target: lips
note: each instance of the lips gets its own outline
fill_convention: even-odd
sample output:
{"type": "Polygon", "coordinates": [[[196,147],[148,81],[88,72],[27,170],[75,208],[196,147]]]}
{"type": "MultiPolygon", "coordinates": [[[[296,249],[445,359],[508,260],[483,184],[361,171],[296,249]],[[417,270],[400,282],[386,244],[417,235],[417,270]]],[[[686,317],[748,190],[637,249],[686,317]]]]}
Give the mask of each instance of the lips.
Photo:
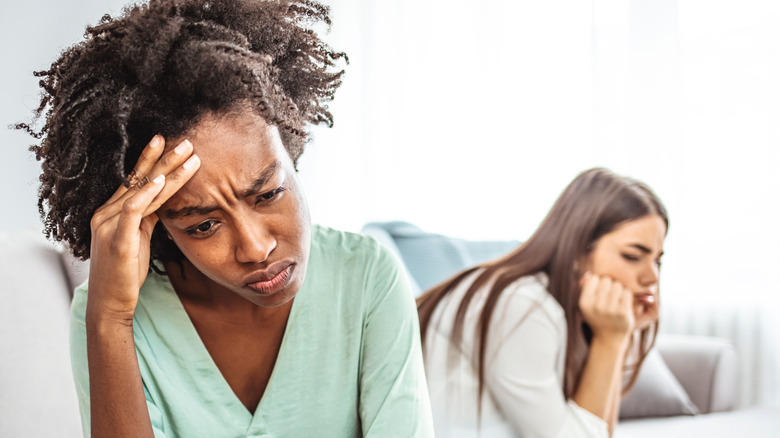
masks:
{"type": "Polygon", "coordinates": [[[656,300],[655,294],[651,293],[648,292],[646,293],[635,294],[635,300],[641,304],[648,305],[652,305],[656,300]]]}
{"type": "Polygon", "coordinates": [[[272,264],[264,270],[255,272],[246,277],[244,281],[246,286],[263,295],[270,295],[278,292],[286,288],[290,283],[295,264],[289,260],[285,261],[283,260],[272,264]]]}

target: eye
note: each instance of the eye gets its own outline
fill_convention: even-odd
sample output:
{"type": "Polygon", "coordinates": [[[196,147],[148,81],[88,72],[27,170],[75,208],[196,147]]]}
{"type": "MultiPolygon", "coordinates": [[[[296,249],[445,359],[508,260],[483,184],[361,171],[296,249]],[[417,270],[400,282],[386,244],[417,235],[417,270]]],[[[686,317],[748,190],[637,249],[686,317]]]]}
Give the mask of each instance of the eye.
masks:
{"type": "Polygon", "coordinates": [[[218,225],[218,222],[213,220],[207,220],[189,229],[185,230],[188,235],[198,238],[204,238],[210,236],[216,229],[218,225]]]}
{"type": "Polygon", "coordinates": [[[640,257],[635,255],[623,253],[623,254],[620,255],[626,260],[632,262],[638,262],[640,259],[640,257]]]}
{"type": "Polygon", "coordinates": [[[273,190],[259,195],[256,200],[256,204],[267,202],[271,201],[280,196],[285,189],[285,188],[280,186],[273,190]]]}

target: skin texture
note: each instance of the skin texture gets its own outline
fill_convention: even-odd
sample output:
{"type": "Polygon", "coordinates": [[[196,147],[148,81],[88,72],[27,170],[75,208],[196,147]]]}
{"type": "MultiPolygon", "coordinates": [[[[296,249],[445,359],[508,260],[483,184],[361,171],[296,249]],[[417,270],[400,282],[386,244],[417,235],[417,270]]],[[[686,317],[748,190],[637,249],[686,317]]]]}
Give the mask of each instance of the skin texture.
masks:
{"type": "Polygon", "coordinates": [[[200,162],[192,153],[192,144],[183,141],[178,153],[173,151],[163,154],[164,139],[156,135],[143,151],[135,170],[138,181],[149,174],[152,181],[141,187],[139,183],[131,187],[120,186],[109,200],[95,212],[91,220],[91,253],[88,303],[85,316],[90,384],[91,433],[93,437],[152,437],[153,433],[146,404],[133,338],[133,318],[140,290],[148,271],[151,233],[159,218],[154,213],[170,194],[179,188],[194,174],[200,162]]]}
{"type": "Polygon", "coordinates": [[[667,227],[659,215],[648,215],[622,224],[596,241],[586,263],[588,271],[582,279],[583,288],[579,303],[585,321],[593,331],[591,349],[583,371],[579,386],[573,398],[577,404],[605,420],[612,434],[617,420],[620,400],[622,372],[632,333],[658,320],[658,287],[660,264],[667,227]],[[639,298],[651,293],[654,299],[651,303],[643,303],[639,298]]]}
{"type": "Polygon", "coordinates": [[[89,294],[86,318],[93,436],[136,437],[152,436],[132,334],[132,322],[141,285],[147,276],[151,231],[162,216],[165,228],[187,258],[180,264],[171,261],[165,265],[175,289],[210,354],[232,389],[251,413],[256,409],[271,375],[293,299],[303,283],[309,251],[310,229],[308,210],[290,158],[282,144],[277,130],[251,111],[223,115],[207,114],[183,141],[174,140],[167,143],[157,135],[146,148],[136,166],[134,181],[151,180],[142,186],[119,187],[113,197],[97,211],[92,221],[92,251],[89,294]],[[247,285],[247,278],[270,271],[278,274],[261,293],[247,285]],[[207,207],[216,209],[185,216],[173,213],[188,207],[207,207]],[[255,184],[260,175],[267,177],[263,184],[255,184]]]}
{"type": "Polygon", "coordinates": [[[609,278],[616,281],[633,294],[636,319],[633,329],[641,329],[658,318],[658,285],[660,273],[660,263],[663,252],[663,244],[666,233],[666,225],[659,215],[649,215],[624,224],[604,236],[596,242],[594,249],[589,258],[588,271],[595,275],[609,278]],[[650,294],[654,297],[652,305],[641,304],[641,297],[646,294],[650,294]]]}
{"type": "Polygon", "coordinates": [[[195,176],[166,202],[158,212],[167,231],[186,257],[181,268],[174,262],[165,263],[172,283],[210,355],[230,386],[249,412],[254,412],[270,379],[294,297],[303,284],[309,255],[310,233],[309,213],[292,163],[281,142],[277,129],[266,124],[262,118],[248,112],[238,115],[207,116],[188,137],[203,163],[195,176]],[[283,267],[291,270],[286,287],[270,295],[265,295],[247,286],[246,278],[259,272],[278,271],[283,267]],[[172,218],[173,212],[208,207],[216,210],[172,218]],[[259,178],[265,181],[256,185],[259,178]]]}
{"type": "MultiPolygon", "coordinates": [[[[156,134],[164,136],[171,146],[200,123],[202,115],[247,105],[277,129],[290,156],[295,163],[310,138],[308,130],[312,125],[332,126],[335,120],[327,107],[341,83],[346,54],[332,50],[314,30],[325,30],[331,25],[328,7],[311,0],[256,1],[252,0],[152,0],[133,3],[115,16],[106,15],[86,30],[84,40],[65,49],[47,69],[35,72],[42,94],[32,122],[15,125],[35,138],[31,149],[41,164],[39,203],[46,235],[66,244],[74,256],[85,260],[91,257],[90,221],[98,207],[103,206],[135,165],[145,144],[156,134]]],[[[185,257],[170,243],[159,226],[152,237],[151,253],[154,260],[179,261],[185,257]]]]}
{"type": "Polygon", "coordinates": [[[33,122],[15,125],[36,138],[31,148],[42,167],[39,201],[46,236],[65,242],[74,256],[91,262],[86,320],[92,437],[152,437],[133,340],[133,318],[140,288],[150,270],[165,270],[204,343],[233,390],[250,411],[255,410],[274,365],[292,300],[302,284],[308,258],[309,214],[293,168],[303,151],[312,125],[333,126],[333,117],[327,107],[341,83],[346,54],[332,50],[313,28],[331,25],[328,8],[314,1],[188,0],[152,0],[131,5],[114,17],[105,14],[96,25],[88,27],[83,41],[66,48],[48,69],[36,72],[42,94],[33,122]],[[212,237],[196,240],[182,230],[182,218],[157,216],[164,203],[168,211],[198,204],[218,207],[205,218],[219,222],[212,237]],[[250,187],[271,162],[278,164],[265,185],[250,187]],[[246,284],[283,271],[283,276],[249,289],[246,284]],[[268,193],[267,185],[284,186],[285,190],[257,200],[268,193]],[[236,351],[243,349],[247,356],[238,361],[236,351]]]}
{"type": "Polygon", "coordinates": [[[185,256],[185,272],[201,273],[202,278],[184,280],[178,275],[175,263],[169,263],[166,267],[188,298],[218,301],[224,297],[236,301],[236,306],[270,308],[288,303],[302,286],[309,254],[310,224],[308,209],[291,160],[283,147],[277,130],[249,111],[239,115],[207,116],[188,137],[203,163],[195,176],[169,199],[158,212],[165,229],[185,256]],[[273,265],[292,267],[290,285],[281,292],[266,296],[247,286],[246,278],[257,272],[261,272],[273,265]],[[176,210],[184,214],[189,210],[191,214],[176,217],[176,210]],[[236,300],[229,291],[247,301],[236,300]],[[253,187],[260,177],[266,181],[253,187]],[[212,208],[211,212],[195,211],[212,208]]]}

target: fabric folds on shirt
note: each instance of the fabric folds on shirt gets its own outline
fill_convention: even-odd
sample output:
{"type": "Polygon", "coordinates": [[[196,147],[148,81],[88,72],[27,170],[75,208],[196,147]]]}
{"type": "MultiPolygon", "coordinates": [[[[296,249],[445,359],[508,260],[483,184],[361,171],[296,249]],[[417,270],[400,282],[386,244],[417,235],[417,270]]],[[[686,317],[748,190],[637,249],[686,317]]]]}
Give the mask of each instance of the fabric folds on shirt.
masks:
{"type": "Polygon", "coordinates": [[[465,316],[462,343],[457,349],[451,349],[450,337],[457,308],[467,289],[484,270],[480,269],[470,275],[442,300],[432,316],[424,345],[425,365],[433,411],[436,436],[442,438],[503,437],[546,438],[591,437],[608,438],[607,422],[565,398],[562,389],[567,337],[566,322],[563,310],[559,304],[546,290],[547,279],[544,273],[520,278],[505,289],[496,305],[490,324],[485,357],[485,387],[482,395],[481,418],[478,418],[477,396],[478,392],[477,361],[474,350],[476,324],[485,301],[490,283],[477,292],[465,316]]]}
{"type": "MultiPolygon", "coordinates": [[[[133,327],[136,349],[151,421],[157,437],[215,438],[222,437],[389,437],[432,437],[431,415],[420,350],[418,321],[413,298],[398,259],[370,238],[314,225],[308,267],[304,284],[294,300],[278,356],[269,383],[255,412],[249,412],[233,392],[208,353],[167,277],[150,273],[141,289],[133,327]]],[[[71,351],[73,372],[78,392],[85,438],[89,436],[90,408],[85,326],[84,322],[88,287],[86,283],[76,289],[71,314],[71,351]]]]}

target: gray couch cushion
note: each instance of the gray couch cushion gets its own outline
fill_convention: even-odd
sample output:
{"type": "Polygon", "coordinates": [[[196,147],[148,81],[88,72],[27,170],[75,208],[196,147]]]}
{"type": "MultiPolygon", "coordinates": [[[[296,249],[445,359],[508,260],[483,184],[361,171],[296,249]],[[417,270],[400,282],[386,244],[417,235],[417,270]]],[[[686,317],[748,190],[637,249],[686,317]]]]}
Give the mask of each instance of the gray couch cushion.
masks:
{"type": "Polygon", "coordinates": [[[659,350],[665,361],[694,403],[702,413],[727,411],[733,408],[736,399],[738,375],[736,350],[730,342],[723,339],[701,336],[683,336],[665,335],[659,342],[659,350]]]}
{"type": "Polygon", "coordinates": [[[70,370],[68,330],[69,322],[69,287],[60,256],[44,239],[39,231],[0,233],[0,268],[3,280],[0,314],[0,410],[2,417],[0,424],[0,437],[76,437],[81,435],[80,420],[75,389],[70,370]]]}
{"type": "Polygon", "coordinates": [[[680,415],[692,415],[700,413],[684,389],[667,366],[657,349],[653,349],[649,353],[644,362],[634,386],[621,400],[620,419],[650,417],[662,417],[680,415]]]}
{"type": "Polygon", "coordinates": [[[68,280],[71,296],[76,287],[80,285],[87,280],[89,273],[89,261],[82,261],[72,256],[70,252],[64,251],[61,253],[62,257],[62,261],[68,280]]]}

